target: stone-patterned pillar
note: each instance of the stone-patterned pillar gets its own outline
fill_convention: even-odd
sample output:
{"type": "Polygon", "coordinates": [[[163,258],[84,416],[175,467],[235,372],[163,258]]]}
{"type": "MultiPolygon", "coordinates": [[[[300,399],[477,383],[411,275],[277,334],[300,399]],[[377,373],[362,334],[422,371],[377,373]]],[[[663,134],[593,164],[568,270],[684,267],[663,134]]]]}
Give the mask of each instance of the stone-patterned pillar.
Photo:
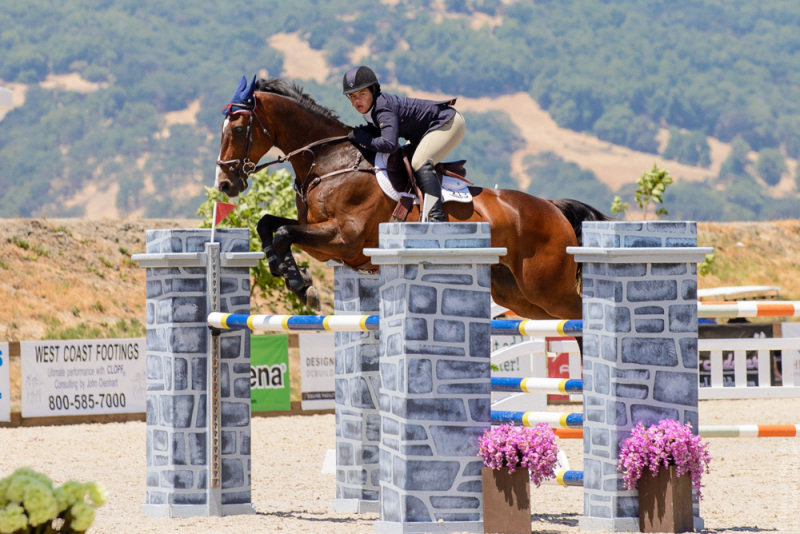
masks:
{"type": "Polygon", "coordinates": [[[374,530],[384,533],[431,532],[483,532],[481,482],[481,460],[477,455],[478,439],[490,424],[490,267],[506,249],[490,248],[490,229],[487,223],[382,223],[380,227],[380,249],[365,250],[381,268],[381,315],[380,396],[381,434],[380,461],[381,511],[374,530]]]}
{"type": "MultiPolygon", "coordinates": [[[[252,513],[250,494],[250,392],[249,331],[231,331],[220,334],[220,365],[216,375],[219,383],[221,428],[217,434],[210,432],[208,402],[210,331],[207,325],[207,315],[211,311],[207,272],[209,230],[195,229],[147,230],[146,253],[132,256],[147,270],[146,292],[147,386],[147,453],[146,500],[142,510],[146,515],[165,517],[252,513]],[[210,480],[211,438],[219,435],[217,447],[221,459],[218,488],[210,480]]],[[[249,268],[261,253],[249,253],[248,229],[216,230],[216,245],[209,249],[220,253],[219,294],[221,312],[249,313],[249,268]]]]}
{"type": "MultiPolygon", "coordinates": [[[[696,263],[713,249],[697,247],[696,224],[692,222],[587,222],[583,223],[583,246],[569,249],[583,265],[584,479],[584,514],[580,521],[581,530],[639,531],[637,492],[625,490],[617,465],[619,450],[635,424],[640,421],[646,426],[667,418],[691,423],[696,433],[698,426],[698,404],[696,263]]],[[[697,511],[694,523],[703,527],[697,511]]]]}
{"type": "MultiPolygon", "coordinates": [[[[335,337],[335,369],[336,459],[336,498],[333,503],[333,511],[359,513],[378,512],[380,495],[379,476],[380,415],[378,409],[378,397],[380,384],[379,369],[379,331],[369,332],[336,332],[335,337]]],[[[360,273],[345,266],[335,266],[334,271],[334,308],[336,315],[378,315],[380,308],[379,303],[380,275],[360,273]]]]}

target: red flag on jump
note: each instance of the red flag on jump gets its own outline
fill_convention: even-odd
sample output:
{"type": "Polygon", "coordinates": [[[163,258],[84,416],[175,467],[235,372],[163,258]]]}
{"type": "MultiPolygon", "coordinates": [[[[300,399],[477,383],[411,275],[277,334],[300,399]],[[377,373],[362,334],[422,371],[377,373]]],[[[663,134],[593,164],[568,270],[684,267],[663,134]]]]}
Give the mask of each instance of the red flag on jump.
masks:
{"type": "Polygon", "coordinates": [[[235,204],[220,202],[215,202],[214,211],[214,226],[220,222],[229,214],[233,211],[236,206],[235,204]]]}
{"type": "Polygon", "coordinates": [[[220,222],[229,214],[233,211],[236,206],[235,204],[220,202],[215,202],[213,210],[213,219],[211,235],[211,242],[213,243],[215,239],[215,235],[216,225],[220,222]]]}

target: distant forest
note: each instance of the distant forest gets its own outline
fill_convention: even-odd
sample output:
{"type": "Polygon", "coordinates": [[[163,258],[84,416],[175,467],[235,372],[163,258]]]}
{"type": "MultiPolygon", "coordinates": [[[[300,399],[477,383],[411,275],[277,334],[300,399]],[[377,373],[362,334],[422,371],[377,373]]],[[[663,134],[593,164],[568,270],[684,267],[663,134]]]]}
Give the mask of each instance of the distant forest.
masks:
{"type": "MultiPolygon", "coordinates": [[[[545,0],[505,3],[498,0],[444,0],[445,12],[433,11],[426,1],[341,0],[274,2],[261,6],[240,0],[179,2],[175,0],[33,0],[0,3],[0,82],[28,84],[25,105],[9,112],[0,124],[0,217],[81,216],[82,207],[65,208],[62,202],[90,183],[120,185],[116,203],[122,214],[143,208],[147,216],[191,216],[201,200],[180,193],[186,182],[209,184],[219,145],[220,109],[229,99],[240,76],[261,71],[281,73],[284,58],[266,42],[274,32],[298,32],[314,49],[322,50],[334,73],[327,84],[303,83],[305,91],[353,125],[361,120],[340,95],[340,78],[355,47],[369,47],[368,61],[383,79],[427,90],[477,97],[527,91],[561,126],[643,152],[658,153],[657,131],[662,127],[671,131],[663,157],[701,167],[709,165],[709,135],[733,145],[719,176],[705,183],[681,182],[669,187],[665,200],[671,216],[703,220],[743,220],[800,217],[800,203],[794,190],[781,199],[765,197],[762,184],[775,185],[787,171],[786,158],[800,158],[800,4],[795,0],[701,0],[680,3],[666,0],[545,0]],[[75,73],[101,87],[88,93],[44,89],[37,85],[50,74],[75,73]],[[173,125],[165,132],[164,113],[185,108],[199,99],[198,125],[173,125]],[[470,22],[476,17],[499,22],[473,29],[470,22]],[[142,188],[143,175],[151,177],[155,191],[142,188]]],[[[469,159],[470,178],[481,186],[520,187],[510,177],[509,156],[522,142],[511,121],[501,114],[469,113],[469,134],[455,156],[469,159]]],[[[549,197],[572,196],[607,210],[614,195],[632,190],[611,191],[577,161],[564,161],[554,154],[540,154],[525,161],[532,194],[549,197]]]]}

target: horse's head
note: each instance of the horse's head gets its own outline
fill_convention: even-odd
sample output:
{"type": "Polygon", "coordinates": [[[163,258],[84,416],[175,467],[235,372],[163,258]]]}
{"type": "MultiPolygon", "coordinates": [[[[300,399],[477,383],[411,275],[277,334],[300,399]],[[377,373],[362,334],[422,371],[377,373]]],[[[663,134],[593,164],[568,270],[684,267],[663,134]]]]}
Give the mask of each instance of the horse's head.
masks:
{"type": "Polygon", "coordinates": [[[246,78],[243,77],[230,103],[222,110],[225,117],[222,128],[220,152],[217,161],[215,188],[231,197],[235,197],[248,187],[247,181],[250,174],[256,170],[256,165],[260,158],[271,148],[272,144],[268,131],[258,116],[256,111],[255,78],[248,84],[246,78]]]}

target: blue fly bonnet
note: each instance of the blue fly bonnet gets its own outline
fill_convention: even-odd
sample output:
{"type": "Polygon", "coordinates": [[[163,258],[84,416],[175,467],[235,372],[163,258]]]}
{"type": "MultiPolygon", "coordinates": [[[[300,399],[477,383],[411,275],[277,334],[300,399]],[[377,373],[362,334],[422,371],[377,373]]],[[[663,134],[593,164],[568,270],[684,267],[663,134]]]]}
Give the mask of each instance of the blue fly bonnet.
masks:
{"type": "Polygon", "coordinates": [[[229,115],[238,111],[253,110],[255,106],[254,92],[256,77],[255,74],[252,80],[248,85],[245,75],[243,76],[229,104],[222,109],[222,115],[229,115]]]}

